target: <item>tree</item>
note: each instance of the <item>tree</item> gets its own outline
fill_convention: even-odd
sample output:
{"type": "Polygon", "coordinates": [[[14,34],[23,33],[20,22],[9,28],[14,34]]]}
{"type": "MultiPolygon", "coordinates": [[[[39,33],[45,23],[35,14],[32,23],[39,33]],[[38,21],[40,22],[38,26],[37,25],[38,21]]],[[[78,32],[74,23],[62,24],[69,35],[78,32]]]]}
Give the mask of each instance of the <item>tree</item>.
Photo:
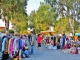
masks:
{"type": "Polygon", "coordinates": [[[74,35],[74,26],[75,28],[74,23],[74,19],[75,21],[77,17],[78,18],[80,16],[79,12],[80,6],[79,8],[80,3],[79,5],[80,1],[78,0],[45,0],[45,2],[50,4],[52,7],[56,9],[57,13],[60,17],[68,17],[69,19],[68,18],[70,26],[70,27],[74,35]]]}
{"type": "MultiPolygon", "coordinates": [[[[57,21],[55,25],[54,30],[58,32],[59,33],[61,33],[65,31],[65,33],[67,33],[71,32],[72,34],[71,28],[70,30],[69,20],[68,19],[70,18],[64,18],[66,17],[62,18],[61,18],[58,20],[57,21]]],[[[75,28],[74,29],[77,33],[79,26],[80,23],[75,20],[73,21],[75,21],[74,26],[75,28]]]]}
{"type": "Polygon", "coordinates": [[[58,33],[62,33],[63,31],[68,32],[70,31],[69,28],[70,27],[68,18],[61,18],[58,20],[57,21],[55,25],[54,30],[58,32],[58,33]]]}
{"type": "Polygon", "coordinates": [[[11,19],[12,25],[14,26],[14,30],[16,30],[15,33],[16,31],[19,32],[24,30],[28,30],[27,29],[28,22],[27,24],[28,21],[27,16],[25,14],[19,13],[15,13],[13,16],[16,18],[11,19]]]}
{"type": "Polygon", "coordinates": [[[43,30],[48,30],[49,28],[49,26],[53,26],[56,20],[56,15],[58,14],[55,13],[55,9],[54,8],[50,8],[52,7],[48,4],[42,3],[41,4],[37,11],[32,11],[32,12],[29,17],[30,22],[30,26],[32,26],[35,30],[37,33],[43,30]]]}
{"type": "MultiPolygon", "coordinates": [[[[22,21],[25,21],[26,22],[26,25],[25,25],[26,27],[28,26],[26,26],[27,25],[27,15],[25,11],[25,7],[26,7],[27,3],[28,0],[1,0],[2,5],[1,5],[1,9],[3,10],[3,16],[4,16],[5,24],[8,24],[6,25],[7,30],[9,30],[9,21],[11,21],[13,25],[15,25],[17,27],[16,24],[19,25],[17,23],[21,23],[22,21]],[[21,16],[23,16],[22,18],[21,16]],[[17,16],[19,16],[17,17],[17,16]],[[7,17],[5,18],[5,17],[7,17]],[[6,19],[6,18],[8,18],[6,19]],[[16,22],[14,23],[14,22],[16,22]],[[21,17],[21,18],[20,17],[21,17]],[[26,19],[26,20],[25,20],[26,19]]],[[[22,28],[21,25],[20,28],[22,28]]]]}

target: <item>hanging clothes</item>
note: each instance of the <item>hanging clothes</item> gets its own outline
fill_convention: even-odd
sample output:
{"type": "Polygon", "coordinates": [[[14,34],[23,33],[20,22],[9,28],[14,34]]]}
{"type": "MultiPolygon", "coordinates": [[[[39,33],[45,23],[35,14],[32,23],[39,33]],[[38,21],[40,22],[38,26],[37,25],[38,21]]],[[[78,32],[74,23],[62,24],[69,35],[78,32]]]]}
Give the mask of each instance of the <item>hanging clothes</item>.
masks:
{"type": "Polygon", "coordinates": [[[15,38],[14,41],[13,45],[14,47],[14,55],[17,51],[18,53],[18,38],[15,38]]]}
{"type": "Polygon", "coordinates": [[[10,54],[10,45],[11,39],[9,39],[9,43],[8,50],[8,54],[10,54]]]}
{"type": "Polygon", "coordinates": [[[18,41],[19,45],[19,60],[21,60],[21,52],[23,48],[23,44],[22,39],[21,37],[18,41]]]}
{"type": "Polygon", "coordinates": [[[22,49],[23,48],[23,44],[22,39],[19,39],[18,44],[19,42],[19,49],[22,49]]]}
{"type": "Polygon", "coordinates": [[[2,53],[5,49],[5,43],[7,39],[8,38],[4,38],[2,44],[2,53]]]}
{"type": "Polygon", "coordinates": [[[5,47],[4,52],[5,53],[9,54],[8,53],[8,49],[9,45],[9,41],[8,38],[5,42],[5,46],[4,49],[5,47]]]}
{"type": "Polygon", "coordinates": [[[11,37],[10,41],[11,39],[9,48],[10,50],[10,55],[12,58],[13,50],[13,45],[14,39],[12,38],[11,37]]]}
{"type": "Polygon", "coordinates": [[[2,60],[7,60],[9,57],[8,50],[9,44],[9,40],[6,38],[3,39],[2,48],[2,53],[3,51],[2,56],[2,60]]]}

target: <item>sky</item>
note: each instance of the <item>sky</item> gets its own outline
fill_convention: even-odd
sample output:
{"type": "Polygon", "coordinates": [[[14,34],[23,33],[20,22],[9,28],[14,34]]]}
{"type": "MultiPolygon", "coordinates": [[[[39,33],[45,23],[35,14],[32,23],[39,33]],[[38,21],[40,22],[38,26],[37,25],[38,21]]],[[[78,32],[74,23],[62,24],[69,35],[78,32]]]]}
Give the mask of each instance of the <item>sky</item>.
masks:
{"type": "Polygon", "coordinates": [[[27,12],[28,16],[31,12],[31,11],[36,10],[39,8],[40,4],[40,2],[44,2],[44,0],[29,0],[28,3],[27,8],[27,12]]]}

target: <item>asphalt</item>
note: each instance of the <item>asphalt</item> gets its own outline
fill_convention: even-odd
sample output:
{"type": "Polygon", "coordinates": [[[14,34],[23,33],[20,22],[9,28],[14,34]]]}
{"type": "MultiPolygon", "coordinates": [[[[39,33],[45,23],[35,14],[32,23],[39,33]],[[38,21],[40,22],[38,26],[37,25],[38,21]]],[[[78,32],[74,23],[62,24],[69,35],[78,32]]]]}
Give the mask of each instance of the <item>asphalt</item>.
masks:
{"type": "MultiPolygon", "coordinates": [[[[46,49],[44,46],[42,50],[36,49],[35,50],[35,55],[30,55],[30,58],[22,58],[22,60],[80,60],[80,55],[76,54],[63,53],[61,50],[52,50],[46,49]]],[[[2,54],[0,51],[0,59],[2,54]]]]}
{"type": "Polygon", "coordinates": [[[36,49],[35,52],[36,50],[35,55],[30,55],[30,58],[25,58],[21,60],[80,60],[80,55],[76,54],[63,53],[61,50],[49,50],[44,48],[41,50],[36,49]]]}

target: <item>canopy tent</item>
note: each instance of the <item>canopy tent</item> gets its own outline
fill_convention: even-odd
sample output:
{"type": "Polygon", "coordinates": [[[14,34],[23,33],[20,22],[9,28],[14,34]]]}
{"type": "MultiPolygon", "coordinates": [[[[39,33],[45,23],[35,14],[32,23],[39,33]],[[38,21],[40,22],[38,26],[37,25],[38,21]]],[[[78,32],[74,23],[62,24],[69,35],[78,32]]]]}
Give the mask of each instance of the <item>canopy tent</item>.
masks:
{"type": "Polygon", "coordinates": [[[26,33],[27,35],[30,34],[31,31],[29,30],[28,29],[26,33]]]}
{"type": "Polygon", "coordinates": [[[80,37],[80,33],[75,33],[75,40],[78,40],[80,37]]]}
{"type": "Polygon", "coordinates": [[[75,33],[76,36],[80,36],[80,33],[75,33]]]}
{"type": "Polygon", "coordinates": [[[46,34],[52,34],[56,35],[58,33],[54,31],[42,31],[39,33],[46,34]]]}

